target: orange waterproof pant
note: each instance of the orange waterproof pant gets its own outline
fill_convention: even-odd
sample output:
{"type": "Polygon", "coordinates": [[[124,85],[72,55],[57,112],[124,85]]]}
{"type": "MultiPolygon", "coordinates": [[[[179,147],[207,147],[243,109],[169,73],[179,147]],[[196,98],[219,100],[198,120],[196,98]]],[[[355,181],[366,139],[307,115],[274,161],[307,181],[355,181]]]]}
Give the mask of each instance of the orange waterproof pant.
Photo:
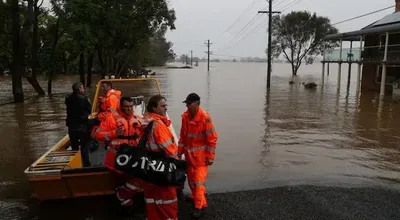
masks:
{"type": "Polygon", "coordinates": [[[196,209],[200,209],[204,208],[208,206],[205,194],[206,194],[206,188],[205,184],[208,171],[208,166],[199,166],[201,167],[188,166],[187,171],[188,182],[192,193],[189,197],[192,197],[194,201],[194,205],[196,209]]]}
{"type": "Polygon", "coordinates": [[[127,206],[125,207],[133,206],[133,199],[137,193],[143,191],[142,186],[143,184],[141,180],[137,179],[130,179],[122,186],[117,188],[116,191],[116,195],[117,197],[120,201],[122,206],[127,206]]]}
{"type": "Polygon", "coordinates": [[[144,194],[146,206],[146,214],[147,220],[178,220],[178,203],[176,187],[159,187],[149,183],[144,183],[144,194]]]}

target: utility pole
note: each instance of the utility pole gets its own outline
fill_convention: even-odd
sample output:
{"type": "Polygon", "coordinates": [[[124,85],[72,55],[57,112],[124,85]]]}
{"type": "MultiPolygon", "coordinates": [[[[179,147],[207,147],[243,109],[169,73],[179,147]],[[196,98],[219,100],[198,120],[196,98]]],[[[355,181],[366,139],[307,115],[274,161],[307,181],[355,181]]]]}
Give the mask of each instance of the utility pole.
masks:
{"type": "Polygon", "coordinates": [[[191,63],[190,61],[192,67],[193,65],[193,51],[191,49],[190,53],[191,51],[191,63]]]}
{"type": "Polygon", "coordinates": [[[210,50],[210,46],[212,43],[211,44],[209,39],[207,42],[208,43],[204,43],[206,44],[208,49],[205,53],[207,53],[208,57],[207,62],[207,71],[211,70],[210,69],[209,66],[210,68],[210,55],[212,52],[210,50]]]}
{"type": "Polygon", "coordinates": [[[268,24],[268,49],[267,53],[268,58],[267,77],[267,88],[270,88],[271,74],[271,69],[272,51],[271,45],[272,33],[272,14],[277,14],[282,13],[277,11],[272,11],[272,6],[273,0],[267,0],[269,4],[269,10],[267,11],[258,11],[258,13],[265,13],[269,15],[268,24]]]}

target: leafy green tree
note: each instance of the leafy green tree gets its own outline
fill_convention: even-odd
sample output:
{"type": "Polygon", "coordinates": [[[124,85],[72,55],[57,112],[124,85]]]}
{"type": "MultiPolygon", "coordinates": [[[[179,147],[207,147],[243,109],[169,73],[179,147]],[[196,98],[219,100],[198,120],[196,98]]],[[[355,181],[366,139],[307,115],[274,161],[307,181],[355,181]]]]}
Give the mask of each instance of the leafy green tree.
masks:
{"type": "Polygon", "coordinates": [[[175,14],[174,10],[170,9],[166,0],[134,0],[50,0],[51,9],[42,7],[43,0],[27,0],[22,2],[18,0],[0,0],[0,22],[5,25],[0,25],[0,75],[7,70],[12,70],[14,100],[23,102],[22,76],[26,78],[35,88],[39,95],[44,93],[36,79],[37,74],[45,74],[48,80],[47,90],[48,94],[52,94],[52,82],[57,75],[65,73],[79,73],[81,82],[91,87],[92,70],[104,76],[110,73],[115,74],[117,77],[126,73],[131,69],[139,69],[144,66],[155,65],[163,65],[175,55],[172,50],[172,43],[167,41],[164,36],[168,29],[174,29],[175,14]]]}
{"type": "Polygon", "coordinates": [[[315,56],[320,55],[325,48],[330,48],[336,46],[337,43],[323,40],[326,35],[338,33],[337,29],[331,25],[329,18],[318,16],[306,11],[300,11],[296,12],[292,12],[288,14],[274,16],[272,22],[272,46],[273,56],[278,58],[282,53],[284,57],[292,66],[292,74],[297,75],[298,70],[301,65],[303,60],[315,56]]]}

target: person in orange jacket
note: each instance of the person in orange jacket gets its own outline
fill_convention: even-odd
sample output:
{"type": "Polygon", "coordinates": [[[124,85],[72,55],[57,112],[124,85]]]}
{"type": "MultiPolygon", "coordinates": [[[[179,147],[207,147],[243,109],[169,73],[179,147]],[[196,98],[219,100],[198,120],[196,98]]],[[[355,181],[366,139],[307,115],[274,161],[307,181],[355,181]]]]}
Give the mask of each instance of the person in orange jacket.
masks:
{"type": "MultiPolygon", "coordinates": [[[[133,146],[137,146],[140,137],[143,133],[143,128],[140,121],[140,117],[134,114],[133,108],[134,102],[130,97],[122,97],[120,103],[118,110],[110,109],[111,113],[106,115],[106,118],[102,121],[100,125],[92,134],[93,138],[99,141],[103,141],[108,145],[104,165],[111,170],[120,173],[119,171],[114,168],[116,152],[121,144],[128,144],[133,146]]],[[[121,201],[121,205],[126,206],[132,206],[133,204],[132,198],[134,197],[137,192],[142,191],[142,181],[134,178],[129,178],[125,185],[117,188],[116,196],[121,201]]]]}
{"type": "MultiPolygon", "coordinates": [[[[166,156],[177,158],[178,152],[178,148],[175,142],[173,135],[169,129],[171,122],[166,116],[167,106],[166,99],[160,95],[156,95],[151,97],[146,108],[150,120],[154,121],[152,129],[150,131],[147,143],[151,151],[159,152],[161,150],[165,152],[166,156]]],[[[144,195],[145,199],[147,220],[178,220],[178,210],[177,187],[162,187],[154,185],[150,183],[144,182],[144,195]]]]}
{"type": "Polygon", "coordinates": [[[213,163],[215,158],[215,152],[218,136],[213,125],[212,120],[210,115],[200,107],[200,97],[195,93],[190,93],[183,103],[186,103],[187,111],[182,114],[182,123],[180,133],[179,146],[179,158],[184,154],[188,165],[187,168],[187,173],[188,181],[191,191],[189,198],[193,199],[194,203],[195,209],[192,215],[195,218],[199,218],[203,216],[208,205],[206,198],[206,190],[205,186],[208,169],[213,163]]]}
{"type": "Polygon", "coordinates": [[[110,112],[112,110],[117,110],[119,106],[121,95],[121,91],[112,88],[112,83],[107,81],[102,83],[102,88],[105,93],[105,95],[104,96],[99,98],[100,104],[101,102],[100,107],[98,116],[97,116],[100,121],[102,121],[106,118],[106,114],[110,112]]]}

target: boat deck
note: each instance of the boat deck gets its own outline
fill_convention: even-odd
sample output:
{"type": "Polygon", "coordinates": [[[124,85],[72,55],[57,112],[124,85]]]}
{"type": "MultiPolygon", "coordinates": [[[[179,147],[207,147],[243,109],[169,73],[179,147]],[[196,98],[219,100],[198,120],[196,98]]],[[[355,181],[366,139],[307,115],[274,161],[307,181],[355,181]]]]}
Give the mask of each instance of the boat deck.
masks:
{"type": "MultiPolygon", "coordinates": [[[[104,161],[106,153],[106,150],[104,144],[100,144],[98,148],[94,151],[90,153],[89,159],[91,164],[91,167],[97,167],[102,166],[104,165],[104,161]]],[[[66,149],[69,150],[71,149],[70,146],[66,149]]]]}
{"type": "Polygon", "coordinates": [[[95,151],[90,153],[90,158],[91,166],[102,166],[104,165],[104,161],[106,152],[106,150],[104,146],[99,146],[99,148],[95,151]]]}

